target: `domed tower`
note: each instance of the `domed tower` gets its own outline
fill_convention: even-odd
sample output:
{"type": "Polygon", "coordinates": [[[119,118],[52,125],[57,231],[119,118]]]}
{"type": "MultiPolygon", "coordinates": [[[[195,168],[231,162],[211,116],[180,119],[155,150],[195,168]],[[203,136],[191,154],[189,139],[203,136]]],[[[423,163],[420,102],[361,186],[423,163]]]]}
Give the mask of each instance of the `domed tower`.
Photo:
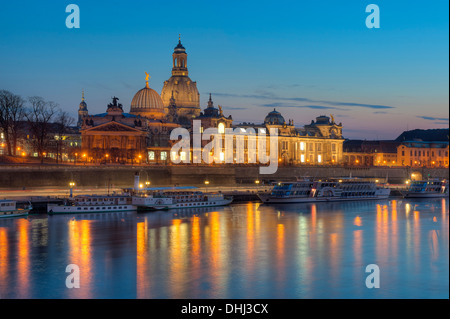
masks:
{"type": "Polygon", "coordinates": [[[179,38],[178,45],[175,47],[173,55],[173,62],[172,75],[169,80],[165,81],[162,90],[161,97],[167,114],[168,112],[168,108],[171,102],[171,98],[175,99],[179,122],[186,122],[190,123],[191,119],[200,115],[200,96],[195,82],[190,79],[188,75],[187,60],[187,53],[179,38]]]}
{"type": "Polygon", "coordinates": [[[271,112],[265,117],[264,124],[275,125],[281,125],[285,124],[285,120],[283,116],[274,108],[275,109],[271,112]]]}
{"type": "Polygon", "coordinates": [[[88,116],[88,112],[87,105],[85,101],[84,94],[84,89],[82,92],[82,100],[80,104],[79,105],[78,116],[77,127],[81,128],[83,122],[83,118],[87,116],[88,116]]]}
{"type": "Polygon", "coordinates": [[[137,115],[151,119],[161,119],[165,117],[165,114],[163,102],[159,94],[154,90],[149,87],[148,80],[149,76],[146,72],[146,86],[135,94],[132,100],[131,105],[130,114],[137,115]]]}

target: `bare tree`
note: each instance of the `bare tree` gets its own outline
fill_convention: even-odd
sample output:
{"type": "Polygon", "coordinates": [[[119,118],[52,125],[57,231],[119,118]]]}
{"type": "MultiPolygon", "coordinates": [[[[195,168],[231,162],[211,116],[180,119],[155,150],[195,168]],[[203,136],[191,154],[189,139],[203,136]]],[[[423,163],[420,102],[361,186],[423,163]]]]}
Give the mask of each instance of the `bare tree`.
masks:
{"type": "Polygon", "coordinates": [[[8,155],[16,155],[18,135],[22,125],[25,113],[24,102],[21,97],[10,92],[5,90],[0,90],[0,127],[3,131],[5,137],[7,148],[8,155]]]}
{"type": "Polygon", "coordinates": [[[49,135],[51,127],[51,122],[58,113],[58,107],[56,103],[52,102],[46,102],[43,98],[35,96],[28,99],[31,106],[29,108],[25,115],[26,119],[27,118],[30,130],[33,136],[32,143],[39,156],[41,159],[41,163],[43,163],[44,155],[49,144],[49,135]]]}
{"type": "Polygon", "coordinates": [[[64,111],[60,111],[57,115],[56,120],[54,123],[55,125],[55,129],[54,133],[56,133],[56,162],[58,163],[59,158],[60,159],[62,163],[62,147],[64,142],[63,138],[64,134],[68,132],[70,126],[74,124],[74,118],[70,117],[68,113],[64,111]]]}

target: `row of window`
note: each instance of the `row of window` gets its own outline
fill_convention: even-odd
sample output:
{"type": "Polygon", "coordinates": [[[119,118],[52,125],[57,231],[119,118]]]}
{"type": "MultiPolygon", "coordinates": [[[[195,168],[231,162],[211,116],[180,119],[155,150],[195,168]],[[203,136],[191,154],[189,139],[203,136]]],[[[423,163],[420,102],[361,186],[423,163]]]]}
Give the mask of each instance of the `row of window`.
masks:
{"type": "MultiPolygon", "coordinates": [[[[77,210],[95,210],[100,210],[101,207],[83,207],[84,208],[80,207],[78,207],[77,210]]],[[[103,209],[108,210],[125,209],[128,207],[124,206],[117,206],[115,207],[106,207],[103,209]]]]}
{"type": "MultiPolygon", "coordinates": [[[[414,150],[410,150],[410,156],[425,156],[429,157],[430,155],[430,151],[428,150],[429,151],[414,150]]],[[[442,156],[442,152],[440,149],[438,152],[437,150],[438,156],[442,156]]],[[[433,157],[435,156],[435,152],[433,151],[431,151],[431,157],[433,157]]],[[[448,151],[444,151],[444,156],[448,157],[448,151]]],[[[405,156],[405,152],[406,151],[402,150],[402,156],[405,156]]]]}

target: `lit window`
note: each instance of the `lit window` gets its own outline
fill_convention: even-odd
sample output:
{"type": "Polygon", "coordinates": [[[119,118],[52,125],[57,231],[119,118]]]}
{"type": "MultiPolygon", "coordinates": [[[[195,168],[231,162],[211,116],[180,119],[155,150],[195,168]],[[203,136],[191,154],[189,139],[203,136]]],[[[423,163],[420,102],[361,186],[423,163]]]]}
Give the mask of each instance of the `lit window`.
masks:
{"type": "Polygon", "coordinates": [[[301,162],[304,163],[305,161],[305,155],[303,154],[301,154],[301,162]]]}
{"type": "Polygon", "coordinates": [[[303,151],[305,150],[305,143],[304,142],[300,142],[300,150],[303,151]]]}
{"type": "Polygon", "coordinates": [[[219,123],[218,126],[218,133],[220,134],[224,134],[225,132],[225,127],[224,123],[219,123]]]}
{"type": "Polygon", "coordinates": [[[221,162],[224,161],[224,152],[220,152],[220,160],[221,162]]]}
{"type": "Polygon", "coordinates": [[[162,161],[167,160],[167,152],[163,151],[162,153],[161,151],[160,157],[162,161]]]}
{"type": "Polygon", "coordinates": [[[185,161],[186,159],[186,152],[180,152],[180,157],[182,161],[185,161]]]}
{"type": "Polygon", "coordinates": [[[155,160],[155,152],[153,151],[149,151],[148,154],[148,159],[151,161],[155,160]]]}
{"type": "MultiPolygon", "coordinates": [[[[320,155],[318,155],[318,163],[321,163],[322,161],[322,156],[320,155]]],[[[319,145],[320,145],[320,144],[319,143],[319,145]]]]}

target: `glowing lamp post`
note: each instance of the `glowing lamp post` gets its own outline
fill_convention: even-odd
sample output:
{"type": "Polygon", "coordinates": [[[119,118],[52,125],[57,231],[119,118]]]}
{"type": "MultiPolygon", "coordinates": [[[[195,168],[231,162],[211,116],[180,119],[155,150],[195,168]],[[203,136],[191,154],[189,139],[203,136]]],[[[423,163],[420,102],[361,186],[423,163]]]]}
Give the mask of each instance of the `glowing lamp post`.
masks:
{"type": "Polygon", "coordinates": [[[71,182],[69,183],[70,189],[70,198],[74,197],[73,196],[73,187],[75,186],[75,182],[71,182]]]}

